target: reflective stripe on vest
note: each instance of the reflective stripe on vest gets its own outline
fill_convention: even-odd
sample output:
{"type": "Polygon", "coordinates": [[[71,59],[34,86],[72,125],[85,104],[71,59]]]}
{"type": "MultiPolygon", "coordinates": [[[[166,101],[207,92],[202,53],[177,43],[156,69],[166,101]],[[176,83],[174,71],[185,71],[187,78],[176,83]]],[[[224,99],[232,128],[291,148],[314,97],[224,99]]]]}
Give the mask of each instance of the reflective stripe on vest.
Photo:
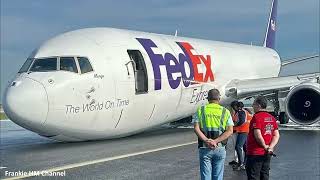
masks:
{"type": "MultiPolygon", "coordinates": [[[[200,124],[201,130],[207,137],[208,138],[214,139],[218,137],[224,132],[225,132],[227,121],[230,115],[231,114],[227,113],[227,109],[217,104],[208,104],[210,105],[203,106],[200,108],[198,108],[198,116],[200,124]]],[[[198,140],[199,144],[199,147],[206,147],[204,142],[199,138],[198,140]]],[[[221,143],[224,145],[226,144],[227,140],[226,140],[221,143]]]]}
{"type": "Polygon", "coordinates": [[[226,127],[227,121],[229,117],[226,116],[229,114],[226,114],[226,108],[223,107],[219,105],[209,105],[211,104],[204,106],[198,109],[198,118],[200,118],[199,120],[201,129],[205,131],[219,131],[224,132],[226,127]]]}
{"type": "Polygon", "coordinates": [[[205,106],[202,106],[201,109],[201,119],[200,123],[201,125],[201,129],[203,129],[206,133],[208,130],[206,124],[205,110],[205,106]]]}

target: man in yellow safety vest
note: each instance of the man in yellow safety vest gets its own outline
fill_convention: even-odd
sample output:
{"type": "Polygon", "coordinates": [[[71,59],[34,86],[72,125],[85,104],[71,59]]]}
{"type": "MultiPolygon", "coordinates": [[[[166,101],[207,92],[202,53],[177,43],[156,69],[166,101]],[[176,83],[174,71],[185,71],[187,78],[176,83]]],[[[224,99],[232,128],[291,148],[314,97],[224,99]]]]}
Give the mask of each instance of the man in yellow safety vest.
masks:
{"type": "Polygon", "coordinates": [[[198,142],[200,165],[200,174],[202,180],[209,180],[214,179],[221,180],[223,179],[224,163],[226,156],[226,151],[225,146],[227,142],[227,138],[233,133],[233,123],[231,115],[229,111],[225,108],[219,104],[220,98],[220,92],[216,89],[211,89],[208,93],[207,97],[209,104],[199,107],[194,117],[194,130],[198,137],[198,142]]]}

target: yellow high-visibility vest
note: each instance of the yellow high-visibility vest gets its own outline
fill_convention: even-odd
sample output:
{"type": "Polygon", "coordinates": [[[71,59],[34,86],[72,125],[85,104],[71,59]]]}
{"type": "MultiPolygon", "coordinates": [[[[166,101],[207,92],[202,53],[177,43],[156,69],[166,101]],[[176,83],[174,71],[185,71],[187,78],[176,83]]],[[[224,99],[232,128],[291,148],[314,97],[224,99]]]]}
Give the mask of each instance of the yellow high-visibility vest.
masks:
{"type": "Polygon", "coordinates": [[[204,106],[198,108],[197,112],[200,125],[202,131],[208,132],[209,131],[220,131],[219,135],[220,134],[221,134],[225,131],[228,119],[230,118],[230,114],[229,110],[218,104],[212,103],[211,103],[204,106]]]}
{"type": "MultiPolygon", "coordinates": [[[[197,113],[198,118],[200,125],[201,130],[206,136],[208,138],[214,139],[218,137],[223,133],[225,132],[226,128],[227,122],[231,115],[230,114],[229,110],[218,104],[212,103],[209,104],[198,108],[197,113]]],[[[198,138],[198,147],[206,147],[206,144],[200,139],[202,138],[198,138]]],[[[219,143],[224,147],[227,143],[227,139],[219,143]]]]}

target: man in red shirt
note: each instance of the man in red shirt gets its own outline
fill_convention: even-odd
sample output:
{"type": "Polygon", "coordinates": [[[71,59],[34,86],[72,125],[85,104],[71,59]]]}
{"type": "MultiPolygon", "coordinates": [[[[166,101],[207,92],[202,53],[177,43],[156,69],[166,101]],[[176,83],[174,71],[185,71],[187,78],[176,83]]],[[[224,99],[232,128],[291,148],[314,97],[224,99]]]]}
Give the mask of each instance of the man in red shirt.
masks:
{"type": "Polygon", "coordinates": [[[247,156],[246,169],[248,180],[268,180],[269,178],[270,163],[271,155],[273,154],[274,148],[278,142],[280,135],[278,130],[278,126],[274,117],[265,110],[267,106],[267,99],[262,96],[258,96],[253,103],[253,109],[255,113],[251,121],[250,126],[247,142],[247,156]]]}

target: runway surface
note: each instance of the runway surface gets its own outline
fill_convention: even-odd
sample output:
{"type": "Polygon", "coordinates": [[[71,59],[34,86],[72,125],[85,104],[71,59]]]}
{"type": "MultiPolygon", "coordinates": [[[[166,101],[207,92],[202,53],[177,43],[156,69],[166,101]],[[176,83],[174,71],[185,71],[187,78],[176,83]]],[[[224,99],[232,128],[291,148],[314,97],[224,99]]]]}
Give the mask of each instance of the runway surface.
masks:
{"type": "MultiPolygon", "coordinates": [[[[1,146],[0,150],[1,156],[0,179],[5,179],[11,177],[5,176],[5,172],[49,170],[53,170],[66,173],[64,177],[28,177],[25,179],[191,179],[199,179],[199,173],[198,154],[195,135],[191,126],[185,127],[173,128],[168,126],[164,126],[136,135],[124,138],[111,140],[74,143],[60,143],[40,136],[22,128],[9,121],[0,121],[1,129],[1,146]]],[[[281,136],[279,145],[276,151],[277,157],[272,159],[271,168],[271,175],[270,179],[296,179],[311,180],[320,178],[320,126],[316,125],[312,127],[304,128],[290,124],[281,128],[281,136]]],[[[245,171],[235,171],[226,163],[232,160],[233,152],[231,146],[234,140],[230,139],[226,162],[224,179],[245,179],[245,171]]]]}

